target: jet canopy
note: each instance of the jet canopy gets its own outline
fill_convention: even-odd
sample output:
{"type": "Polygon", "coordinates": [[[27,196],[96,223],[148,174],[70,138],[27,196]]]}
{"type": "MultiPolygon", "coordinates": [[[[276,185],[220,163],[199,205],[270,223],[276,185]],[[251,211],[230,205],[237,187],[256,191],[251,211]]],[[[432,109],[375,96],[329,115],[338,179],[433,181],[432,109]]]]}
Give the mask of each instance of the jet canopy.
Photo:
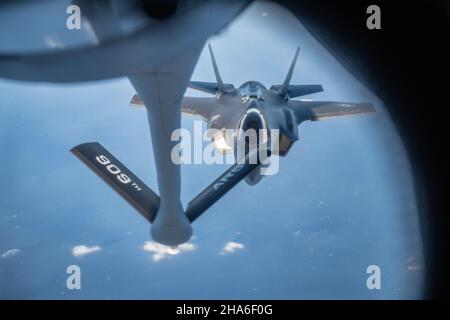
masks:
{"type": "Polygon", "coordinates": [[[264,96],[267,90],[261,83],[254,81],[248,81],[241,85],[238,90],[243,100],[253,99],[257,99],[264,100],[264,96]]]}

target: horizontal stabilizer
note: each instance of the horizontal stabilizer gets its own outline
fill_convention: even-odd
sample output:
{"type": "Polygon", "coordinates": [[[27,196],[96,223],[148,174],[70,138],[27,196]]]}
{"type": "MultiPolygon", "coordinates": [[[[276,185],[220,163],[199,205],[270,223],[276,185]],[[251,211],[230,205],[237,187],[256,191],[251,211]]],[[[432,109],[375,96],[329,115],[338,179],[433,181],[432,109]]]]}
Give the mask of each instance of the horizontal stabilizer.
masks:
{"type": "MultiPolygon", "coordinates": [[[[236,163],[207,187],[202,192],[189,202],[185,212],[190,222],[195,220],[210,207],[243,179],[251,172],[262,164],[262,160],[257,157],[257,161],[249,161],[255,157],[255,153],[259,153],[257,149],[248,152],[245,157],[236,163]]],[[[270,157],[270,151],[268,150],[264,152],[270,157]]]]}
{"type": "MultiPolygon", "coordinates": [[[[294,98],[323,91],[323,87],[320,85],[289,85],[287,88],[287,93],[290,98],[294,98]]],[[[279,92],[282,86],[283,85],[272,85],[270,89],[276,92],[279,92]]]]}
{"type": "Polygon", "coordinates": [[[75,155],[110,186],[127,201],[142,215],[151,223],[154,221],[158,210],[160,201],[158,195],[156,194],[99,143],[94,142],[80,144],[70,150],[75,155]]]}
{"type": "MultiPolygon", "coordinates": [[[[211,94],[216,94],[216,93],[221,91],[217,83],[208,82],[194,81],[190,81],[188,85],[189,88],[197,90],[211,94]]],[[[231,84],[223,84],[223,90],[226,91],[234,90],[235,89],[233,85],[231,84]]]]}

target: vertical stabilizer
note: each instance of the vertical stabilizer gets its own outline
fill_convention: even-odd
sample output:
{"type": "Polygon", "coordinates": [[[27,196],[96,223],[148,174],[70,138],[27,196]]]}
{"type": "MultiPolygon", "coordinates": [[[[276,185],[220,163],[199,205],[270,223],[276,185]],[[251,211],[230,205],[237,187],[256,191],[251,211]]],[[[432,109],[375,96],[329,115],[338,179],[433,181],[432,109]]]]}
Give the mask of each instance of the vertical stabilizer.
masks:
{"type": "Polygon", "coordinates": [[[290,68],[287,74],[283,84],[280,89],[279,93],[282,95],[286,95],[288,90],[289,86],[293,73],[298,56],[300,48],[298,46],[297,48],[294,57],[291,63],[290,68]]]}
{"type": "Polygon", "coordinates": [[[214,55],[211,44],[208,44],[210,54],[213,66],[216,79],[219,92],[224,92],[225,90],[225,88],[219,72],[214,55]]]}

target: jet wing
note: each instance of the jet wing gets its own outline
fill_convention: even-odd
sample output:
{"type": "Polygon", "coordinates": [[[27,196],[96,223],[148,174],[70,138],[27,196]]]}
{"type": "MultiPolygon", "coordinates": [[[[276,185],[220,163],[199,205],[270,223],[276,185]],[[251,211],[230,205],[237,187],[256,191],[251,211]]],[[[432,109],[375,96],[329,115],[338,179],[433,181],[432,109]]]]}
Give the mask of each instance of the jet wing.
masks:
{"type": "Polygon", "coordinates": [[[210,123],[212,117],[213,117],[214,113],[220,106],[217,99],[214,97],[183,97],[183,99],[181,107],[183,115],[201,116],[206,122],[210,123]]]}
{"type": "MultiPolygon", "coordinates": [[[[185,96],[182,101],[181,108],[182,115],[199,116],[208,123],[210,123],[211,119],[214,115],[216,110],[220,107],[220,105],[215,97],[189,97],[185,96]]],[[[130,101],[130,105],[137,107],[141,107],[145,105],[137,94],[135,94],[130,101]]]]}
{"type": "Polygon", "coordinates": [[[315,121],[327,119],[336,117],[370,113],[375,112],[375,109],[371,103],[365,102],[354,103],[350,102],[319,101],[308,101],[290,100],[288,102],[288,106],[294,113],[297,119],[298,124],[306,120],[315,121]]]}

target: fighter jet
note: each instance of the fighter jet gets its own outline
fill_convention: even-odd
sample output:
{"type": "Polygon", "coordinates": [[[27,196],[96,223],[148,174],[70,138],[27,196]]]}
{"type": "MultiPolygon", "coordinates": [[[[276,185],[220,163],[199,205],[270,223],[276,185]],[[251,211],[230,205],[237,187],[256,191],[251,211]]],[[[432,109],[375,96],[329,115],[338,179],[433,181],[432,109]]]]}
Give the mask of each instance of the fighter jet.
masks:
{"type": "MultiPolygon", "coordinates": [[[[222,153],[234,152],[235,159],[239,160],[238,145],[245,146],[248,131],[254,131],[250,135],[256,135],[257,141],[247,147],[259,148],[262,144],[267,144],[271,138],[274,129],[279,130],[276,143],[277,150],[269,150],[272,155],[274,151],[281,156],[286,156],[294,142],[299,139],[298,126],[305,121],[316,121],[336,117],[370,113],[375,111],[373,104],[366,102],[353,103],[349,102],[299,100],[291,99],[323,91],[322,86],[317,84],[305,85],[294,85],[290,84],[300,49],[298,46],[283,84],[272,85],[269,89],[257,81],[247,81],[237,88],[230,84],[223,83],[214,55],[211,45],[208,46],[217,83],[194,81],[190,81],[189,87],[215,96],[213,97],[183,97],[181,109],[183,114],[200,116],[207,124],[208,129],[214,129],[212,138],[215,142],[216,149],[222,153]],[[224,130],[232,130],[232,134],[226,134],[224,130]]],[[[253,169],[244,179],[249,185],[254,185],[262,179],[261,169],[269,164],[260,163],[258,167],[253,169]]],[[[131,105],[142,107],[143,103],[137,94],[131,98],[131,105]]],[[[243,155],[250,150],[246,149],[240,153],[243,155]]]]}
{"type": "MultiPolygon", "coordinates": [[[[212,97],[184,97],[181,104],[181,110],[183,114],[201,116],[207,123],[209,129],[215,129],[213,139],[221,142],[216,144],[216,148],[221,152],[236,151],[239,144],[246,147],[242,159],[235,155],[236,163],[212,183],[187,205],[185,214],[190,224],[227,192],[243,179],[250,185],[258,183],[262,179],[261,168],[267,164],[271,154],[275,151],[281,156],[286,156],[294,142],[298,140],[298,125],[305,121],[317,121],[335,117],[362,114],[375,112],[373,105],[368,102],[347,102],[292,100],[294,98],[323,91],[322,85],[290,85],[291,80],[300,50],[298,46],[283,84],[273,85],[268,89],[258,82],[250,81],[243,83],[239,88],[235,88],[232,84],[224,83],[219,72],[211,45],[208,45],[216,81],[215,83],[194,81],[189,81],[189,87],[215,96],[212,97]],[[263,133],[252,146],[246,142],[244,133],[249,130],[262,131],[263,133]],[[274,129],[279,130],[276,143],[277,149],[273,151],[269,145],[274,129]],[[262,146],[268,150],[265,158],[259,158],[259,150],[262,146]],[[258,152],[257,161],[252,163],[250,157],[258,152]],[[232,130],[234,134],[228,135],[224,134],[225,130],[232,130]]],[[[143,107],[144,103],[138,95],[134,95],[131,100],[131,105],[143,107]]],[[[154,208],[157,209],[157,195],[148,191],[148,199],[153,199],[154,208]]],[[[153,219],[154,215],[148,215],[153,219]]]]}

